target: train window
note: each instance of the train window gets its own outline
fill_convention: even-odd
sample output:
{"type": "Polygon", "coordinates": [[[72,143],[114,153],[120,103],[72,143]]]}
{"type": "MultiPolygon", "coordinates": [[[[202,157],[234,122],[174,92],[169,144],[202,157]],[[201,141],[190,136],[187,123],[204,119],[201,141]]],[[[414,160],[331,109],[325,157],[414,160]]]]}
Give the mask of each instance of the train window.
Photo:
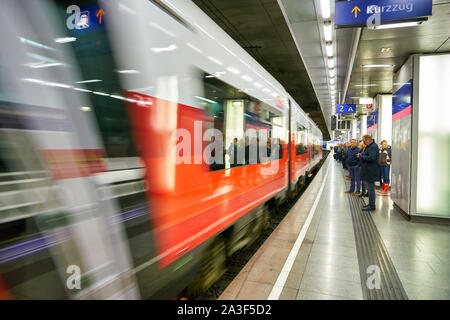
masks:
{"type": "Polygon", "coordinates": [[[206,128],[212,128],[220,130],[224,139],[224,156],[221,163],[214,163],[210,165],[210,169],[214,171],[231,168],[248,164],[254,164],[268,161],[271,154],[271,146],[276,144],[278,150],[275,150],[276,154],[271,156],[279,160],[282,156],[282,139],[284,135],[283,118],[282,112],[257,99],[250,96],[241,90],[235,88],[220,80],[217,76],[209,74],[204,74],[204,97],[202,97],[202,104],[209,119],[206,124],[206,128]],[[255,144],[258,146],[263,143],[267,143],[268,148],[267,156],[260,157],[259,153],[253,157],[250,153],[251,145],[255,144]],[[252,136],[249,129],[260,130],[267,130],[268,142],[260,142],[258,135],[252,136]]]}
{"type": "Polygon", "coordinates": [[[307,133],[306,129],[302,126],[298,124],[297,125],[296,144],[296,155],[300,155],[305,154],[308,152],[307,133]]]}
{"type": "MultiPolygon", "coordinates": [[[[132,157],[136,155],[132,138],[131,129],[124,100],[113,53],[111,49],[110,40],[103,24],[95,23],[97,18],[90,16],[87,21],[86,28],[75,26],[71,31],[67,27],[60,30],[66,30],[66,38],[62,36],[61,39],[68,39],[74,38],[77,40],[61,44],[72,49],[80,71],[80,79],[74,84],[80,93],[86,93],[91,105],[85,106],[85,110],[92,111],[95,116],[105,148],[106,153],[109,158],[122,157],[132,157]]],[[[72,5],[74,1],[62,0],[53,0],[58,8],[59,18],[65,27],[68,22],[67,8],[72,5]]],[[[92,11],[92,8],[98,6],[97,1],[89,0],[75,1],[82,14],[84,9],[92,11]]],[[[81,17],[79,24],[84,21],[81,17]]]]}

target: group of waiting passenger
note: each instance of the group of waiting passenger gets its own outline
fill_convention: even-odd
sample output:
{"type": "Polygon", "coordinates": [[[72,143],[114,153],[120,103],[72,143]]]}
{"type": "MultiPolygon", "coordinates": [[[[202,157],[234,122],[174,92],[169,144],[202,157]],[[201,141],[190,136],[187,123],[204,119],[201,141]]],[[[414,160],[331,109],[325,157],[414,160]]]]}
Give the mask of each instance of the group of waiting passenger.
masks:
{"type": "MultiPolygon", "coordinates": [[[[234,138],[232,142],[224,152],[229,156],[230,168],[251,164],[263,163],[268,161],[282,158],[282,147],[281,140],[277,138],[269,138],[265,141],[258,138],[250,138],[246,137],[245,139],[234,138]]],[[[222,161],[213,162],[210,166],[212,171],[215,171],[225,169],[225,162],[223,157],[222,161]]],[[[216,157],[215,150],[213,150],[211,156],[216,157]]]]}
{"type": "Polygon", "coordinates": [[[343,167],[349,171],[349,180],[351,180],[350,190],[346,191],[346,193],[355,195],[361,197],[369,197],[369,204],[363,207],[362,211],[372,211],[376,209],[375,202],[375,182],[379,180],[382,187],[378,192],[381,195],[385,195],[388,193],[390,181],[389,179],[391,159],[391,148],[385,139],[381,143],[381,150],[370,135],[364,135],[359,143],[356,139],[352,139],[349,143],[339,145],[334,147],[334,159],[342,163],[343,167]]]}

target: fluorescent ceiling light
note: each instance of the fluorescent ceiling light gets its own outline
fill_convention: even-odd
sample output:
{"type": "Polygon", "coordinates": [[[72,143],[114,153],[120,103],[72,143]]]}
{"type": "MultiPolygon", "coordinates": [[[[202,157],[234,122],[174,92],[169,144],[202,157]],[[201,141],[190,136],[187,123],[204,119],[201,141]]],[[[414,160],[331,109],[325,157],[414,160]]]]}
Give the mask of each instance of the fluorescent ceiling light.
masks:
{"type": "Polygon", "coordinates": [[[394,65],[392,64],[369,64],[365,65],[362,65],[363,68],[377,68],[390,67],[394,67],[394,65]]]}
{"type": "Polygon", "coordinates": [[[333,46],[332,44],[328,44],[324,47],[326,48],[326,53],[328,57],[332,57],[333,55],[333,46]]]}
{"type": "Polygon", "coordinates": [[[140,72],[136,70],[116,70],[117,73],[124,74],[139,74],[140,72]]]}
{"type": "Polygon", "coordinates": [[[359,98],[359,104],[372,104],[373,102],[373,98],[359,98]]]}
{"type": "Polygon", "coordinates": [[[270,93],[271,92],[270,89],[266,88],[264,88],[263,91],[267,93],[270,93]]]}
{"type": "Polygon", "coordinates": [[[17,37],[22,43],[26,44],[40,48],[52,51],[56,51],[56,49],[49,47],[37,42],[33,41],[30,40],[22,37],[17,36],[17,37]]]}
{"type": "Polygon", "coordinates": [[[233,56],[235,56],[237,55],[232,52],[232,51],[222,44],[221,45],[222,47],[233,56]]]}
{"type": "Polygon", "coordinates": [[[111,96],[109,94],[101,92],[95,92],[94,90],[93,94],[104,96],[111,96]]]}
{"type": "Polygon", "coordinates": [[[249,82],[253,81],[254,80],[250,77],[246,75],[243,75],[242,78],[243,79],[249,82]]]}
{"type": "Polygon", "coordinates": [[[335,75],[335,70],[333,69],[329,69],[329,75],[330,77],[334,77],[335,75]]]}
{"type": "Polygon", "coordinates": [[[241,72],[241,71],[234,67],[231,66],[225,69],[227,70],[233,74],[240,74],[241,72]]]}
{"type": "Polygon", "coordinates": [[[263,87],[261,86],[263,85],[257,82],[255,82],[254,85],[255,87],[259,88],[263,87]]]}
{"type": "Polygon", "coordinates": [[[330,4],[330,0],[322,0],[320,1],[322,14],[323,19],[327,19],[330,18],[331,14],[330,4]]]}
{"type": "Polygon", "coordinates": [[[54,40],[56,43],[60,43],[60,44],[73,42],[77,40],[77,38],[73,37],[66,37],[62,38],[57,38],[54,40]]]}
{"type": "Polygon", "coordinates": [[[151,48],[151,50],[155,53],[171,51],[173,51],[177,48],[175,44],[173,44],[167,47],[157,48],[151,48]]]}
{"type": "Polygon", "coordinates": [[[208,57],[208,59],[216,63],[217,64],[222,66],[223,65],[223,61],[222,63],[221,61],[216,59],[213,57],[208,57]]]}
{"type": "Polygon", "coordinates": [[[327,62],[328,64],[328,68],[334,68],[334,59],[332,58],[327,60],[329,61],[327,62]]]}
{"type": "Polygon", "coordinates": [[[391,24],[387,24],[376,26],[375,29],[388,29],[393,28],[410,27],[419,25],[423,23],[423,21],[413,21],[411,22],[395,23],[391,24]]]}
{"type": "Polygon", "coordinates": [[[89,93],[93,92],[91,90],[81,89],[83,88],[78,88],[74,87],[73,89],[77,91],[85,92],[89,93]]]}
{"type": "Polygon", "coordinates": [[[203,53],[203,51],[202,51],[198,48],[192,44],[188,42],[184,43],[189,47],[195,51],[199,53],[203,53]]]}
{"type": "Polygon", "coordinates": [[[38,79],[29,78],[25,78],[20,80],[25,81],[42,85],[54,87],[67,88],[67,89],[73,87],[65,84],[50,82],[38,79]]]}
{"type": "Polygon", "coordinates": [[[58,66],[64,66],[64,64],[62,63],[57,62],[53,63],[47,63],[47,64],[41,61],[42,62],[30,63],[25,64],[23,65],[34,69],[38,69],[42,68],[58,66]]]}
{"type": "Polygon", "coordinates": [[[91,108],[86,106],[82,106],[81,109],[83,111],[87,111],[85,112],[91,111],[91,108]]]}
{"type": "Polygon", "coordinates": [[[196,96],[194,97],[200,100],[214,104],[218,103],[217,102],[200,96],[196,96]]]}
{"type": "Polygon", "coordinates": [[[197,27],[204,33],[209,37],[214,40],[215,40],[215,38],[205,30],[197,24],[194,25],[197,27]]]}
{"type": "Polygon", "coordinates": [[[325,41],[332,41],[332,25],[330,24],[326,25],[324,25],[324,33],[325,41]]]}
{"type": "Polygon", "coordinates": [[[329,81],[331,85],[335,84],[335,79],[334,78],[330,78],[330,81],[329,81]]]}
{"type": "Polygon", "coordinates": [[[102,80],[94,79],[92,80],[87,80],[75,82],[79,84],[85,83],[89,83],[102,82],[102,80]]]}
{"type": "Polygon", "coordinates": [[[368,87],[377,86],[377,84],[357,84],[353,86],[357,87],[368,87]]]}
{"type": "Polygon", "coordinates": [[[126,98],[122,96],[116,95],[111,95],[111,98],[113,98],[121,100],[126,100],[126,98]]]}
{"type": "Polygon", "coordinates": [[[158,24],[157,24],[153,22],[154,23],[150,23],[153,27],[159,30],[167,35],[172,37],[176,37],[175,34],[169,31],[158,24]]]}

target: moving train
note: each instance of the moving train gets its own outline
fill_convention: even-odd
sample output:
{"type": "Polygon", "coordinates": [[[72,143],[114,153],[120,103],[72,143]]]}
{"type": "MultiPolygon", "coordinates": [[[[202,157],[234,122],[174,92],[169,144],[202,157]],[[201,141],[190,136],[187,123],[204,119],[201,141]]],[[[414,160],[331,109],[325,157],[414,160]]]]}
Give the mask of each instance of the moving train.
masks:
{"type": "Polygon", "coordinates": [[[268,204],[280,203],[297,192],[322,158],[322,134],[315,124],[277,81],[191,1],[177,0],[110,0],[106,1],[84,0],[3,0],[0,15],[2,49],[0,53],[0,296],[15,299],[124,299],[173,298],[182,293],[194,293],[210,287],[226,270],[227,258],[240,249],[251,244],[269,223],[268,204]],[[251,162],[247,154],[253,143],[258,151],[255,161],[251,162]],[[240,164],[234,161],[233,149],[245,153],[240,164]]]}

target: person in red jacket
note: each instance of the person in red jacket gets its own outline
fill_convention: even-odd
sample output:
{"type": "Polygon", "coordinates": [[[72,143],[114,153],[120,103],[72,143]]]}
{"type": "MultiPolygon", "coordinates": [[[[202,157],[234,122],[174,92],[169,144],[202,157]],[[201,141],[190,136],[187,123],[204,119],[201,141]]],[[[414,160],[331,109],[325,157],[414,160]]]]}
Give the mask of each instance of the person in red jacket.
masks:
{"type": "Polygon", "coordinates": [[[390,181],[389,177],[390,173],[391,155],[391,148],[388,144],[386,140],[381,141],[381,148],[379,152],[379,163],[381,173],[382,187],[378,192],[378,193],[382,195],[386,195],[388,193],[390,181]]]}

